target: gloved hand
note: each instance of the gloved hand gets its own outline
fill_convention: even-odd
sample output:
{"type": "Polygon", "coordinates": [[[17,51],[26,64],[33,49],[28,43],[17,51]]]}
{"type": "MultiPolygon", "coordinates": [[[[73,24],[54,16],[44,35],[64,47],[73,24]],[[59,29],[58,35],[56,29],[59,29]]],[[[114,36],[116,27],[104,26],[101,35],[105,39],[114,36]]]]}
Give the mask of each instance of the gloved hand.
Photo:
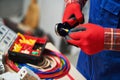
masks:
{"type": "Polygon", "coordinates": [[[69,23],[69,25],[73,26],[76,22],[83,23],[84,19],[81,9],[81,7],[79,3],[77,2],[71,2],[73,3],[69,3],[65,6],[67,7],[65,8],[63,17],[62,22],[64,23],[65,22],[69,23]],[[74,18],[70,18],[74,15],[75,18],[73,19],[74,18]]]}
{"type": "Polygon", "coordinates": [[[69,34],[69,37],[71,38],[67,39],[68,44],[69,43],[72,44],[81,48],[83,52],[84,52],[89,55],[91,55],[95,54],[100,51],[103,50],[104,46],[104,28],[103,28],[100,26],[94,24],[88,23],[86,24],[79,25],[75,28],[73,28],[69,34]],[[82,29],[86,28],[86,30],[80,31],[77,31],[77,28],[79,30],[81,28],[82,29]]]}

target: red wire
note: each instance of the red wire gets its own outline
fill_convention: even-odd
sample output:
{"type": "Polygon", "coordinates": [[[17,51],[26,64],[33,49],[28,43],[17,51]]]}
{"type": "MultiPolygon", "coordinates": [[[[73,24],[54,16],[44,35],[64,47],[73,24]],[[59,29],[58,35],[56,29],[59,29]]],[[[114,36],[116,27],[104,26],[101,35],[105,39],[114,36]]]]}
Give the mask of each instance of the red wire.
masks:
{"type": "MultiPolygon", "coordinates": [[[[62,77],[68,74],[70,68],[70,64],[66,56],[63,55],[59,53],[52,51],[53,53],[56,53],[57,57],[59,58],[60,61],[60,55],[63,56],[67,63],[67,67],[65,67],[64,69],[59,72],[53,74],[37,74],[40,78],[54,78],[57,79],[62,77]],[[60,55],[59,54],[60,54],[60,55]]],[[[8,57],[6,58],[6,62],[10,68],[13,69],[15,71],[18,72],[20,69],[11,60],[8,59],[8,57]]],[[[49,70],[47,72],[51,72],[51,71],[57,70],[58,68],[60,68],[61,65],[61,63],[58,63],[58,61],[53,56],[50,56],[53,57],[57,64],[56,67],[54,67],[53,69],[49,70]]],[[[50,50],[49,50],[50,51],[50,50]]]]}
{"type": "Polygon", "coordinates": [[[12,69],[17,72],[20,70],[10,59],[9,61],[7,54],[6,57],[6,62],[8,66],[12,69]]]}

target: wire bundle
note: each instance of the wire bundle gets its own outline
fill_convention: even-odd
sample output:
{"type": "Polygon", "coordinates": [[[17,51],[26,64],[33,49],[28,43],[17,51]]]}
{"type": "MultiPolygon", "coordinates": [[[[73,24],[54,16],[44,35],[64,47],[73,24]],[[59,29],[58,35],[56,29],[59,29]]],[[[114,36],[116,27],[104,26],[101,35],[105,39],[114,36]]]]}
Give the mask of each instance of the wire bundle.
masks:
{"type": "Polygon", "coordinates": [[[42,57],[43,57],[43,62],[38,64],[39,65],[34,65],[26,63],[27,64],[19,63],[15,63],[11,61],[8,59],[6,60],[8,65],[9,65],[10,68],[17,72],[24,66],[30,69],[34,72],[41,78],[51,79],[52,78],[59,78],[65,76],[67,74],[68,74],[70,68],[70,64],[67,58],[63,55],[59,53],[46,49],[45,48],[45,52],[44,50],[42,57]]]}

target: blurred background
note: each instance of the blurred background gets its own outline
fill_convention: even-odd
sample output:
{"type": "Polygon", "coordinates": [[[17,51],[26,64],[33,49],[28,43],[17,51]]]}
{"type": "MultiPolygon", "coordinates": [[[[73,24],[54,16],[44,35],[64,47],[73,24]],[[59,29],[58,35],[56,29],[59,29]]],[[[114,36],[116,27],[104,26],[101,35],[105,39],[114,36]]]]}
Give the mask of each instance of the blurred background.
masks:
{"type": "MultiPolygon", "coordinates": [[[[50,42],[52,42],[58,50],[59,49],[63,54],[67,55],[67,56],[73,65],[76,66],[77,60],[80,50],[80,49],[73,46],[69,46],[61,37],[57,36],[54,29],[56,23],[60,23],[62,19],[63,12],[65,7],[64,0],[0,0],[0,18],[1,22],[5,23],[9,28],[13,29],[16,33],[19,32],[36,36],[40,37],[43,36],[48,38],[50,42]]],[[[86,5],[83,10],[83,11],[85,18],[85,22],[88,22],[89,3],[88,1],[86,5]]]]}

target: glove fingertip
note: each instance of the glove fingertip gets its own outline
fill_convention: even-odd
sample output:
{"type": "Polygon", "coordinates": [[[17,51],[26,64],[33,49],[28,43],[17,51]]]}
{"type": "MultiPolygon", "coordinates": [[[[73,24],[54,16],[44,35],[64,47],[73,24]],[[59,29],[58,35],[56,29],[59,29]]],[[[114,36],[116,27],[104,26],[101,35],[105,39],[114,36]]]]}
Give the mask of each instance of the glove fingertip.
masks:
{"type": "Polygon", "coordinates": [[[73,35],[74,31],[73,33],[69,33],[68,35],[70,38],[74,38],[74,33],[73,35]]]}
{"type": "Polygon", "coordinates": [[[66,41],[69,43],[70,44],[75,44],[73,40],[70,39],[66,41]]]}
{"type": "Polygon", "coordinates": [[[70,39],[71,40],[67,40],[67,42],[71,45],[78,47],[79,47],[78,42],[78,41],[70,39]]]}

